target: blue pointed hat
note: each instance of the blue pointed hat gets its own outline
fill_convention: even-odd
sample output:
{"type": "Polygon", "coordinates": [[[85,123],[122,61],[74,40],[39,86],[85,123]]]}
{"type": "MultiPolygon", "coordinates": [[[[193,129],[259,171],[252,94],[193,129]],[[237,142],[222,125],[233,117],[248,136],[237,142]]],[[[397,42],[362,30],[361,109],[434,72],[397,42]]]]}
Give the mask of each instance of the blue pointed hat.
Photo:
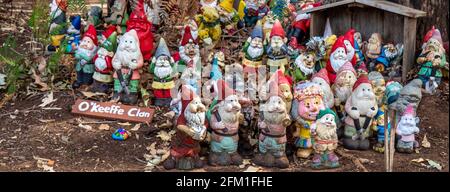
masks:
{"type": "Polygon", "coordinates": [[[81,16],[79,15],[75,15],[72,19],[71,23],[74,27],[75,29],[80,30],[81,28],[81,16]]]}
{"type": "Polygon", "coordinates": [[[165,39],[161,37],[156,51],[155,54],[155,58],[157,58],[163,55],[168,56],[170,57],[171,55],[167,45],[165,39]]]}
{"type": "Polygon", "coordinates": [[[263,39],[263,31],[262,26],[259,21],[255,26],[251,34],[251,38],[253,38],[258,37],[263,39]]]}

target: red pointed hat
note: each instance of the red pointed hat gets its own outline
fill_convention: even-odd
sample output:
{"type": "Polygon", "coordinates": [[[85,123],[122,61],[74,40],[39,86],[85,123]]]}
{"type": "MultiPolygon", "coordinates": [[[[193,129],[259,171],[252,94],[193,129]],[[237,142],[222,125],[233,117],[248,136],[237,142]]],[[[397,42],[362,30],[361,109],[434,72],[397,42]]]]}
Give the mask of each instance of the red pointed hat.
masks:
{"type": "Polygon", "coordinates": [[[281,69],[278,69],[274,75],[276,75],[278,81],[278,85],[285,84],[289,84],[287,85],[292,86],[293,82],[292,78],[288,76],[287,76],[283,73],[281,69]]]}
{"type": "Polygon", "coordinates": [[[111,25],[101,34],[105,37],[108,38],[112,33],[116,31],[116,27],[115,25],[111,25]]]}
{"type": "Polygon", "coordinates": [[[224,80],[220,79],[217,82],[217,89],[218,87],[217,99],[218,103],[224,100],[225,100],[225,98],[231,95],[235,95],[235,91],[229,87],[227,83],[224,80]]]}
{"type": "Polygon", "coordinates": [[[186,26],[184,30],[184,32],[181,43],[180,42],[181,46],[184,46],[190,42],[195,42],[193,43],[197,44],[196,39],[194,39],[192,35],[190,26],[186,26]]]}
{"type": "Polygon", "coordinates": [[[435,31],[435,26],[431,26],[433,27],[428,31],[424,37],[423,42],[424,43],[428,42],[429,38],[430,40],[433,35],[434,29],[435,31]]]}
{"type": "Polygon", "coordinates": [[[88,27],[88,29],[84,34],[83,38],[86,37],[90,37],[88,38],[92,39],[93,43],[97,46],[98,46],[98,42],[97,33],[95,28],[91,23],[88,27]]]}
{"type": "Polygon", "coordinates": [[[269,83],[269,92],[266,99],[270,98],[272,96],[280,96],[280,94],[279,89],[280,85],[285,84],[289,85],[291,88],[293,83],[292,80],[289,76],[284,75],[284,74],[281,69],[280,69],[276,71],[270,79],[272,80],[269,83]]]}
{"type": "Polygon", "coordinates": [[[184,114],[184,112],[189,104],[194,98],[196,95],[194,91],[190,88],[187,86],[183,85],[181,88],[181,95],[182,109],[180,115],[177,120],[177,125],[184,125],[186,124],[186,120],[184,114]]]}
{"type": "Polygon", "coordinates": [[[354,45],[354,33],[357,32],[353,29],[351,29],[347,31],[344,36],[344,40],[348,40],[351,44],[353,47],[354,45]]]}
{"type": "Polygon", "coordinates": [[[313,75],[311,79],[315,78],[318,77],[316,78],[321,78],[325,80],[327,83],[328,84],[330,85],[330,81],[328,77],[328,73],[326,69],[324,68],[321,69],[321,70],[313,75]]]}
{"type": "Polygon", "coordinates": [[[367,75],[361,75],[357,80],[354,85],[352,91],[353,91],[362,84],[365,84],[366,83],[370,85],[370,81],[368,79],[367,75]]]}
{"type": "Polygon", "coordinates": [[[274,36],[279,36],[283,38],[285,37],[285,32],[279,20],[277,18],[274,23],[271,31],[270,38],[272,38],[274,36]]]}
{"type": "Polygon", "coordinates": [[[129,19],[131,20],[134,19],[146,19],[144,20],[148,21],[145,13],[144,6],[144,0],[138,0],[138,3],[137,3],[135,8],[130,15],[129,19]]]}
{"type": "Polygon", "coordinates": [[[332,47],[331,52],[332,53],[337,49],[341,47],[342,49],[343,47],[346,53],[346,48],[344,44],[344,36],[339,36],[335,42],[332,47]]]}

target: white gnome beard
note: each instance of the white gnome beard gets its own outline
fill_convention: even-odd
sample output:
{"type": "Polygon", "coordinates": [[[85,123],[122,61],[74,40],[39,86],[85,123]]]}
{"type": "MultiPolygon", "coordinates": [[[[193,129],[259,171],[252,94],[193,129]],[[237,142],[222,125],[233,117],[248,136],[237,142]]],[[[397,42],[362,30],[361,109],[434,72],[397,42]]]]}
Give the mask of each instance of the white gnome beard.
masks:
{"type": "Polygon", "coordinates": [[[263,48],[257,47],[249,46],[247,52],[251,58],[256,58],[262,56],[264,51],[263,48]]]}
{"type": "Polygon", "coordinates": [[[155,69],[155,75],[160,78],[163,78],[168,76],[172,73],[172,69],[170,65],[168,66],[156,66],[155,69]]]}
{"type": "Polygon", "coordinates": [[[331,65],[334,71],[336,72],[348,61],[346,56],[342,54],[336,55],[335,54],[337,53],[333,54],[332,55],[330,58],[329,57],[331,65]]]}
{"type": "Polygon", "coordinates": [[[304,64],[304,60],[302,59],[305,59],[301,56],[299,56],[295,61],[296,66],[306,75],[309,75],[313,73],[314,72],[314,68],[309,68],[304,64]]]}
{"type": "Polygon", "coordinates": [[[345,86],[341,87],[337,87],[335,91],[335,94],[340,101],[342,102],[346,102],[347,100],[350,96],[352,92],[352,88],[345,86]]]}
{"type": "Polygon", "coordinates": [[[414,134],[416,126],[415,119],[413,116],[409,115],[404,115],[406,116],[402,116],[398,125],[399,132],[400,132],[405,135],[414,134]],[[414,120],[410,121],[405,120],[411,118],[414,120]]]}
{"type": "Polygon", "coordinates": [[[186,109],[184,113],[186,120],[188,128],[189,127],[193,129],[194,129],[195,132],[199,132],[203,129],[204,129],[205,116],[205,112],[201,112],[191,113],[189,109],[186,109]]]}
{"type": "Polygon", "coordinates": [[[96,48],[95,46],[94,49],[91,50],[82,48],[83,47],[78,47],[76,53],[77,55],[81,55],[89,57],[91,57],[95,54],[96,48]]]}

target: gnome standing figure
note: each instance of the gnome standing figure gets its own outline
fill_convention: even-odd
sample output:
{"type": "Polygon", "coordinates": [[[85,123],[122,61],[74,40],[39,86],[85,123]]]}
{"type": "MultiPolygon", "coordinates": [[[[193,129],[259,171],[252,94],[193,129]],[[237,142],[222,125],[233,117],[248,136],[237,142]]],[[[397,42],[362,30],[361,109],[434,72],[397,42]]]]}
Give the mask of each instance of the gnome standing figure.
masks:
{"type": "Polygon", "coordinates": [[[238,28],[242,28],[244,23],[243,22],[244,17],[245,15],[244,11],[245,7],[245,2],[242,0],[222,0],[217,8],[218,12],[220,16],[220,22],[225,25],[224,26],[224,32],[231,35],[235,33],[238,28]]]}
{"type": "Polygon", "coordinates": [[[68,41],[67,40],[67,45],[65,51],[67,53],[74,53],[78,46],[80,42],[80,37],[81,21],[81,17],[80,15],[76,15],[72,17],[71,16],[71,21],[68,29],[67,30],[67,34],[66,38],[68,41]]]}
{"type": "Polygon", "coordinates": [[[419,134],[419,129],[417,126],[418,122],[419,124],[419,119],[420,118],[416,117],[416,113],[413,106],[412,105],[408,105],[401,117],[401,118],[396,130],[396,133],[399,138],[397,142],[397,150],[402,153],[413,153],[414,149],[414,148],[419,147],[418,143],[415,139],[415,134],[419,134]]]}
{"type": "Polygon", "coordinates": [[[422,80],[418,79],[414,79],[409,83],[402,88],[397,99],[389,105],[389,108],[395,110],[400,114],[403,114],[407,106],[411,103],[414,108],[416,111],[422,98],[422,80]]]}
{"type": "Polygon", "coordinates": [[[267,48],[267,57],[268,55],[267,65],[269,69],[270,74],[273,74],[276,70],[281,69],[284,74],[285,70],[285,67],[288,63],[288,48],[286,44],[287,43],[287,39],[285,36],[285,32],[279,20],[275,20],[275,22],[271,31],[270,36],[270,44],[267,48]]]}
{"type": "Polygon", "coordinates": [[[308,158],[312,152],[312,148],[314,144],[314,140],[311,136],[311,126],[316,120],[319,111],[325,109],[325,106],[323,102],[323,93],[321,89],[317,84],[310,82],[304,82],[297,85],[294,89],[294,97],[295,99],[292,104],[291,115],[292,118],[295,119],[295,124],[296,132],[294,133],[294,137],[297,137],[295,144],[298,148],[296,155],[301,158],[308,158]]]}
{"type": "Polygon", "coordinates": [[[336,168],[340,166],[338,157],[334,152],[338,146],[337,127],[337,117],[335,112],[328,108],[320,111],[317,117],[317,121],[312,125],[311,131],[314,138],[314,143],[313,147],[314,151],[314,154],[312,162],[311,167],[316,169],[331,168],[336,168]]]}
{"type": "Polygon", "coordinates": [[[67,0],[53,0],[51,4],[50,5],[50,21],[49,32],[51,41],[50,45],[47,46],[46,51],[49,52],[55,52],[59,47],[61,44],[65,36],[66,30],[65,23],[66,25],[66,16],[67,4],[67,0]]]}
{"type": "Polygon", "coordinates": [[[170,104],[172,98],[171,93],[171,89],[175,87],[175,83],[173,78],[176,73],[174,65],[175,65],[174,59],[172,57],[170,53],[164,38],[161,38],[158,46],[150,66],[150,72],[154,75],[153,80],[152,87],[155,98],[154,103],[157,106],[164,106],[168,107],[170,104]]]}
{"type": "Polygon", "coordinates": [[[201,149],[200,142],[208,138],[208,134],[206,128],[205,114],[206,108],[202,103],[200,97],[187,86],[182,86],[181,96],[182,110],[177,120],[176,127],[176,135],[171,141],[170,157],[165,161],[163,165],[165,169],[173,169],[188,170],[196,168],[201,168],[205,165],[199,156],[199,153],[201,149]]]}
{"type": "Polygon", "coordinates": [[[353,46],[355,50],[356,59],[356,63],[355,68],[358,68],[358,64],[359,65],[365,62],[365,58],[364,54],[362,50],[364,48],[363,45],[362,37],[360,32],[355,32],[353,36],[354,38],[354,42],[353,46]]]}
{"type": "Polygon", "coordinates": [[[196,70],[200,71],[201,66],[201,62],[200,51],[197,39],[193,36],[191,29],[189,25],[185,26],[184,31],[181,42],[180,41],[179,51],[180,59],[178,62],[179,71],[181,71],[186,67],[195,67],[196,70]]]}
{"type": "Polygon", "coordinates": [[[356,82],[353,87],[353,91],[351,95],[346,102],[345,109],[348,115],[345,120],[344,140],[343,144],[346,149],[355,150],[369,150],[370,144],[368,138],[371,133],[371,126],[375,116],[378,111],[378,107],[376,98],[371,84],[367,77],[368,76],[361,76],[356,82]]]}
{"type": "Polygon", "coordinates": [[[327,108],[333,109],[334,107],[334,95],[332,89],[331,91],[330,83],[328,78],[326,69],[321,69],[320,71],[316,73],[311,77],[311,81],[319,85],[321,88],[323,92],[323,101],[324,101],[327,108]]]}
{"type": "Polygon", "coordinates": [[[115,71],[113,75],[114,81],[114,89],[113,100],[119,100],[126,104],[136,104],[138,97],[138,89],[139,85],[140,75],[139,69],[143,67],[144,63],[143,57],[139,47],[139,39],[136,30],[131,30],[124,34],[120,39],[117,51],[113,58],[112,63],[113,67],[115,71]]]}
{"type": "Polygon", "coordinates": [[[266,0],[247,0],[246,2],[245,15],[244,19],[247,27],[253,27],[257,22],[259,20],[266,16],[270,10],[266,3],[266,0]]]}
{"type": "Polygon", "coordinates": [[[443,46],[441,34],[439,30],[433,27],[426,35],[424,41],[423,49],[416,62],[421,65],[419,73],[419,77],[422,81],[425,86],[426,91],[433,94],[440,83],[442,78],[442,68],[447,67],[448,69],[448,63],[446,60],[446,55],[443,46]]]}
{"type": "Polygon", "coordinates": [[[152,31],[152,26],[151,22],[148,21],[144,10],[144,1],[142,0],[138,0],[136,7],[131,14],[129,19],[127,22],[127,32],[134,29],[137,33],[139,38],[140,48],[141,51],[143,56],[146,61],[150,60],[152,56],[153,46],[153,39],[154,39],[152,31]]]}
{"type": "Polygon", "coordinates": [[[96,31],[93,25],[89,25],[88,29],[85,33],[80,43],[80,45],[75,54],[75,58],[77,61],[75,68],[77,72],[77,79],[72,85],[73,88],[76,89],[83,85],[88,85],[92,84],[93,80],[93,74],[95,69],[94,64],[94,57],[96,53],[98,44],[97,35],[96,31]]]}
{"type": "Polygon", "coordinates": [[[311,51],[305,51],[301,53],[300,53],[293,63],[292,65],[293,65],[289,71],[288,69],[288,74],[292,74],[291,75],[296,83],[299,82],[311,79],[311,77],[315,71],[315,53],[311,51]]]}
{"type": "Polygon", "coordinates": [[[242,159],[237,151],[239,136],[238,137],[239,122],[243,120],[243,116],[241,113],[241,107],[238,96],[236,94],[222,79],[217,82],[217,104],[211,108],[210,113],[211,114],[210,121],[210,126],[212,131],[211,136],[209,163],[211,165],[220,165],[224,166],[231,165],[239,165],[242,163],[242,159]]]}
{"type": "Polygon", "coordinates": [[[334,103],[337,114],[339,118],[339,120],[343,121],[346,116],[345,109],[345,105],[352,92],[352,89],[354,85],[357,80],[357,76],[356,72],[350,62],[348,62],[342,66],[338,72],[337,75],[335,83],[331,87],[333,91],[334,95],[334,103]]]}
{"type": "Polygon", "coordinates": [[[117,34],[115,26],[112,26],[105,30],[102,35],[103,41],[94,59],[95,61],[95,72],[93,76],[94,82],[92,86],[92,92],[98,92],[105,93],[109,92],[111,86],[110,85],[113,81],[112,74],[113,70],[112,63],[112,59],[117,48],[117,34]]]}
{"type": "MultiPolygon", "coordinates": [[[[302,42],[307,38],[309,29],[310,27],[310,17],[311,17],[309,13],[305,13],[301,14],[297,14],[295,17],[295,21],[292,24],[288,33],[288,38],[290,41],[292,37],[295,37],[298,42],[302,42]]],[[[304,11],[321,5],[321,1],[317,3],[306,3],[301,6],[301,10],[304,11]]]]}
{"type": "Polygon", "coordinates": [[[261,24],[258,22],[254,28],[251,34],[251,35],[247,40],[244,45],[243,50],[244,57],[243,58],[242,63],[244,67],[244,73],[248,73],[252,74],[253,73],[257,73],[261,65],[262,67],[262,62],[264,54],[265,54],[264,43],[263,44],[264,37],[261,24]]]}
{"type": "Polygon", "coordinates": [[[326,68],[328,72],[328,76],[331,83],[333,85],[336,79],[336,75],[339,70],[345,63],[349,62],[347,57],[347,53],[346,48],[344,42],[344,36],[340,36],[336,41],[332,47],[329,59],[327,63],[326,68]]]}

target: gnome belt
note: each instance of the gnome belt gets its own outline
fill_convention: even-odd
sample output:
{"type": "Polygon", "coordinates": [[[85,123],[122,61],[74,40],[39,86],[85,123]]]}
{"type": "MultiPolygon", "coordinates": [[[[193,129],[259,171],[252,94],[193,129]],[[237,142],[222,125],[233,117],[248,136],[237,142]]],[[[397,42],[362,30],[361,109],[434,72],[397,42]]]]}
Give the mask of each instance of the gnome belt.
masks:
{"type": "Polygon", "coordinates": [[[262,134],[265,136],[276,138],[280,138],[286,136],[286,133],[284,133],[277,135],[268,133],[264,131],[261,131],[261,135],[262,134]]]}
{"type": "Polygon", "coordinates": [[[255,68],[260,66],[262,64],[262,60],[253,61],[246,58],[244,58],[243,61],[242,60],[244,66],[253,67],[255,68]]]}
{"type": "Polygon", "coordinates": [[[436,76],[437,68],[437,67],[428,66],[426,65],[422,65],[423,68],[427,68],[431,69],[431,74],[430,75],[431,77],[435,77],[436,76]]]}
{"type": "MultiPolygon", "coordinates": [[[[364,115],[359,116],[362,117],[366,118],[365,119],[363,127],[363,130],[366,130],[368,127],[371,120],[372,119],[364,115]]],[[[359,119],[359,118],[357,119],[353,119],[354,121],[355,129],[359,131],[360,130],[361,130],[359,119]]]]}

